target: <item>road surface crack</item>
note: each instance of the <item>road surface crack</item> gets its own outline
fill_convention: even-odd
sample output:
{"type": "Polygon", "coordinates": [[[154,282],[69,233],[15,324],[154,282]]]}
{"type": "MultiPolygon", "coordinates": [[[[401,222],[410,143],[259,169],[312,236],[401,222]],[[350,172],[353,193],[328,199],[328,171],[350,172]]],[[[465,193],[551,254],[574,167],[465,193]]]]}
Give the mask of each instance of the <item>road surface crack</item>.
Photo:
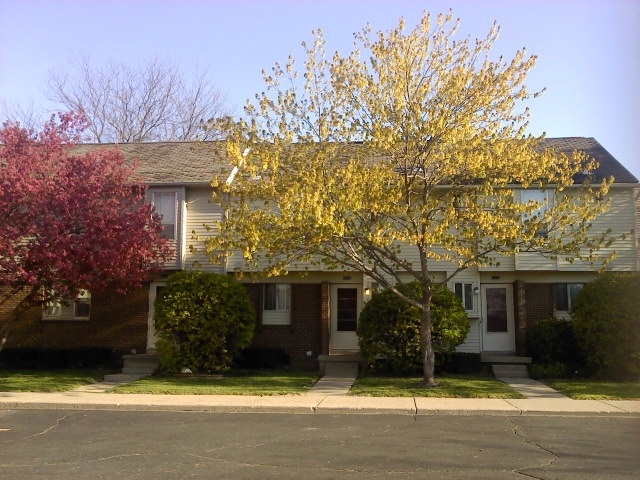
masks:
{"type": "Polygon", "coordinates": [[[60,426],[63,421],[82,412],[72,412],[57,419],[54,424],[48,427],[43,430],[33,434],[26,436],[9,440],[6,440],[0,443],[12,443],[33,438],[44,435],[55,429],[60,426]]]}
{"type": "Polygon", "coordinates": [[[552,457],[549,461],[536,465],[518,468],[511,471],[514,473],[539,480],[544,480],[546,477],[537,476],[526,472],[523,470],[528,470],[536,468],[541,468],[550,467],[556,460],[560,458],[558,454],[536,442],[530,440],[525,434],[520,432],[521,426],[510,416],[509,420],[513,426],[512,430],[513,434],[522,439],[527,444],[533,446],[542,451],[551,455],[552,457]]]}

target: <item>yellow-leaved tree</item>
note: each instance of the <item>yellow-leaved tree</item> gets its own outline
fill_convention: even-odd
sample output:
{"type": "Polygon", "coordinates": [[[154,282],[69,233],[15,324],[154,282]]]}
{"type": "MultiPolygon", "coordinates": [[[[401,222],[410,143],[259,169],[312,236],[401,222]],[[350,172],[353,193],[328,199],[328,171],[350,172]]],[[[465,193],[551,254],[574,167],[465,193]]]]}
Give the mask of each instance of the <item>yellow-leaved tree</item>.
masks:
{"type": "Polygon", "coordinates": [[[228,216],[206,243],[211,257],[242,253],[247,269],[269,275],[285,274],[297,262],[314,262],[326,269],[360,271],[422,311],[421,338],[425,386],[435,386],[430,310],[432,286],[430,271],[436,261],[449,261],[455,265],[445,281],[470,266],[496,265],[501,257],[524,251],[591,261],[607,261],[597,257],[598,246],[610,239],[608,234],[590,235],[589,222],[608,208],[605,198],[610,182],[599,185],[575,184],[574,177],[588,178],[596,163],[579,153],[569,156],[544,148],[544,138],[526,134],[529,111],[522,103],[535,96],[527,91],[524,80],[537,59],[519,50],[511,60],[491,57],[490,51],[500,31],[495,24],[484,39],[457,38],[459,22],[450,13],[433,18],[426,12],[418,25],[408,32],[403,20],[390,32],[375,32],[368,26],[355,36],[354,50],[347,56],[336,53],[328,59],[321,31],[314,32],[315,43],[304,46],[307,55],[302,73],[297,72],[293,58],[263,74],[268,88],[246,106],[243,120],[226,120],[227,148],[235,172],[213,190],[215,199],[227,210],[228,216]],[[513,195],[516,187],[554,190],[553,204],[543,205],[536,201],[522,202],[513,195]],[[407,276],[422,283],[421,299],[407,297],[395,286],[407,276]],[[406,249],[412,249],[419,261],[407,261],[406,249]]]}

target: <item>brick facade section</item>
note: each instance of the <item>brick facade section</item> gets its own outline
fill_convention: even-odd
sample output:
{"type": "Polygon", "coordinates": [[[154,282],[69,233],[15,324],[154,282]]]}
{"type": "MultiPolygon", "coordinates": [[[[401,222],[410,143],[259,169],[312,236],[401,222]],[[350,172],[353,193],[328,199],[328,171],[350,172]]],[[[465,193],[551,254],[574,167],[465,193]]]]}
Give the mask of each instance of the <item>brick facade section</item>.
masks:
{"type": "MultiPolygon", "coordinates": [[[[323,332],[323,315],[326,308],[328,312],[328,285],[322,284],[291,284],[291,325],[263,325],[261,320],[263,284],[245,284],[251,298],[257,317],[255,334],[251,346],[257,348],[281,348],[289,356],[291,366],[304,369],[317,370],[319,366],[318,361],[318,355],[328,351],[328,335],[323,332]],[[326,298],[327,307],[323,306],[326,298]],[[306,354],[311,351],[311,355],[306,354]]],[[[328,316],[326,322],[328,324],[328,316]]]]}
{"type": "MultiPolygon", "coordinates": [[[[42,308],[35,307],[22,314],[10,328],[5,348],[42,348],[69,349],[95,347],[108,348],[113,351],[114,360],[118,361],[122,354],[127,354],[134,350],[138,353],[145,353],[147,342],[149,290],[147,286],[125,295],[114,292],[92,292],[90,319],[81,321],[67,320],[42,320],[42,308]]],[[[17,300],[11,305],[5,305],[0,312],[0,324],[5,324],[17,300]]]]}
{"type": "Polygon", "coordinates": [[[526,355],[527,349],[527,317],[526,284],[522,281],[516,281],[513,288],[514,300],[515,343],[516,347],[516,353],[519,355],[526,355]]]}
{"type": "Polygon", "coordinates": [[[534,325],[539,321],[548,319],[554,316],[553,284],[549,283],[527,283],[522,285],[524,291],[525,301],[525,319],[524,323],[525,333],[524,338],[520,341],[524,341],[525,354],[528,340],[528,336],[527,332],[531,330],[534,325]]]}

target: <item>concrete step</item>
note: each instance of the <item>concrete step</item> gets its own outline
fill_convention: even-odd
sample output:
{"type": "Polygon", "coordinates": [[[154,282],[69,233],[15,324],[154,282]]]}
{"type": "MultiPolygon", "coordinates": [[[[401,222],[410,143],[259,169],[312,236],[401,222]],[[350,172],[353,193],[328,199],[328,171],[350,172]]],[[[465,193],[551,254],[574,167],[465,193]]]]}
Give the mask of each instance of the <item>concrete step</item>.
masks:
{"type": "Polygon", "coordinates": [[[136,355],[124,355],[123,358],[124,366],[123,364],[122,374],[133,375],[149,375],[155,372],[159,365],[160,360],[160,356],[156,354],[138,354],[136,355]]]}
{"type": "Polygon", "coordinates": [[[127,383],[135,381],[145,377],[150,374],[125,374],[122,373],[118,374],[109,374],[104,376],[103,383],[114,383],[118,384],[123,383],[127,383]]]}
{"type": "Polygon", "coordinates": [[[518,364],[495,364],[491,366],[495,377],[500,378],[529,378],[528,371],[526,365],[518,364]]]}
{"type": "Polygon", "coordinates": [[[514,354],[508,354],[485,352],[481,352],[481,363],[502,364],[528,364],[532,363],[532,357],[518,356],[514,354]]]}

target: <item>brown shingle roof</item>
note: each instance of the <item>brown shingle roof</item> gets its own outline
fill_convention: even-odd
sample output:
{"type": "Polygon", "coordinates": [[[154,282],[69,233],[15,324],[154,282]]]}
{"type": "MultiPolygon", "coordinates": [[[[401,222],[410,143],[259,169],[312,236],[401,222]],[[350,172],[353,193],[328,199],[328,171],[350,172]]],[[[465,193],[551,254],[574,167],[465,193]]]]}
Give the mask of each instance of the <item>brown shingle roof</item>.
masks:
{"type": "Polygon", "coordinates": [[[549,138],[545,139],[546,145],[550,148],[555,148],[564,153],[569,154],[576,150],[584,152],[591,158],[593,158],[601,165],[594,171],[597,181],[601,180],[610,176],[614,177],[616,183],[638,183],[638,180],[604,148],[601,144],[591,137],[565,137],[561,138],[549,138]]]}
{"type": "Polygon", "coordinates": [[[166,184],[208,184],[218,175],[224,182],[232,168],[227,160],[224,144],[220,142],[157,142],[149,143],[141,142],[139,143],[107,144],[87,144],[77,145],[74,150],[78,153],[116,147],[121,150],[127,160],[136,160],[138,164],[137,173],[147,183],[151,185],[166,184]]]}
{"type": "MultiPolygon", "coordinates": [[[[223,182],[231,172],[231,167],[227,159],[224,142],[155,142],[153,143],[125,143],[117,145],[128,160],[136,160],[140,163],[137,172],[149,185],[172,184],[209,184],[216,176],[223,182]]],[[[595,172],[597,179],[607,178],[613,174],[616,183],[639,183],[636,178],[593,138],[586,137],[545,138],[547,146],[568,154],[576,150],[583,151],[598,161],[601,165],[595,172]]],[[[112,148],[115,144],[83,144],[76,147],[77,153],[104,148],[112,148]]]]}

